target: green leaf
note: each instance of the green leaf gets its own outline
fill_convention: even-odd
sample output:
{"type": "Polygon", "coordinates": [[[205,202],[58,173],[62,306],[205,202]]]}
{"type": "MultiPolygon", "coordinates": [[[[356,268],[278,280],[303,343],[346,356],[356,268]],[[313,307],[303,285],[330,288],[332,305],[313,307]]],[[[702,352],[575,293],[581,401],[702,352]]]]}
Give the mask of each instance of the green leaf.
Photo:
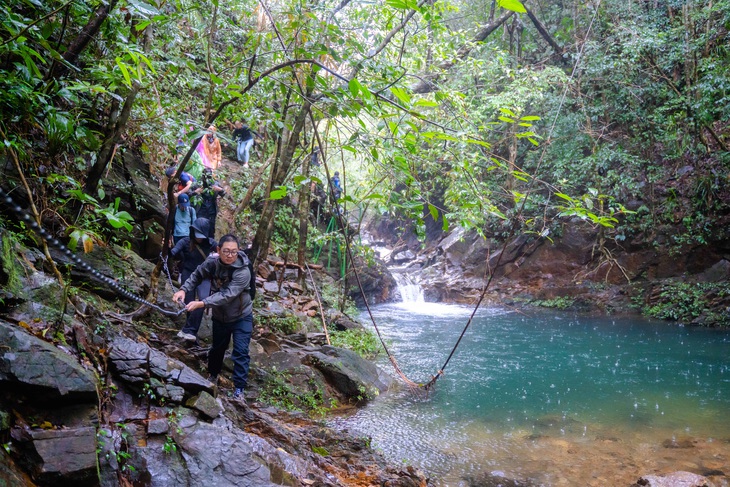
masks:
{"type": "Polygon", "coordinates": [[[465,142],[470,144],[474,144],[482,146],[486,148],[491,148],[491,144],[487,142],[479,140],[473,139],[466,139],[465,142]]]}
{"type": "Polygon", "coordinates": [[[520,120],[527,121],[537,121],[541,119],[539,116],[523,116],[525,117],[521,117],[520,120]]]}
{"type": "Polygon", "coordinates": [[[117,65],[120,69],[121,70],[125,80],[125,82],[127,86],[131,87],[131,78],[128,69],[121,59],[121,57],[116,57],[115,60],[117,65]]]}
{"type": "Polygon", "coordinates": [[[429,203],[428,205],[428,209],[431,216],[434,221],[437,221],[438,219],[438,209],[433,205],[429,203]]]}
{"type": "Polygon", "coordinates": [[[515,121],[514,119],[502,116],[498,116],[500,117],[496,117],[500,120],[507,123],[515,123],[515,121]]]}
{"type": "Polygon", "coordinates": [[[499,108],[499,109],[502,113],[511,117],[516,117],[516,114],[511,110],[507,108],[499,108]]]}
{"type": "Polygon", "coordinates": [[[348,86],[349,90],[353,97],[357,97],[360,91],[361,87],[361,86],[358,80],[353,78],[349,81],[348,86]]]}
{"type": "Polygon", "coordinates": [[[504,9],[513,11],[519,13],[525,13],[527,12],[523,4],[518,0],[497,0],[497,4],[504,9]]]}
{"type": "Polygon", "coordinates": [[[286,186],[280,186],[276,189],[271,191],[269,198],[271,200],[278,200],[284,198],[287,194],[287,190],[286,186]]]}
{"type": "Polygon", "coordinates": [[[432,107],[437,107],[440,105],[439,104],[433,101],[424,99],[420,99],[414,103],[415,106],[432,107]]]}
{"type": "Polygon", "coordinates": [[[409,104],[410,102],[410,96],[405,89],[400,88],[396,87],[391,87],[390,89],[391,93],[403,103],[405,104],[409,104]]]}
{"type": "Polygon", "coordinates": [[[574,203],[574,199],[567,195],[562,193],[556,192],[555,195],[571,203],[574,203]]]}

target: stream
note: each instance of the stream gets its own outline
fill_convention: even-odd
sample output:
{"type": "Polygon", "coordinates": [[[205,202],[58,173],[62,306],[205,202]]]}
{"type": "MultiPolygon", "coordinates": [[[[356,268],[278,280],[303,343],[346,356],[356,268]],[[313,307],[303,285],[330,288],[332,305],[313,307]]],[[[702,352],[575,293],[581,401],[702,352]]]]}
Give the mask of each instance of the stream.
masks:
{"type": "MultiPolygon", "coordinates": [[[[353,415],[332,420],[334,426],[368,438],[392,462],[412,465],[422,470],[436,486],[470,486],[469,477],[489,474],[547,486],[628,486],[643,475],[685,470],[705,475],[730,475],[730,331],[696,328],[632,317],[588,316],[541,310],[522,312],[501,308],[480,309],[443,375],[427,397],[411,392],[402,382],[353,415]]],[[[373,311],[379,328],[402,370],[415,382],[426,382],[442,366],[472,311],[469,307],[422,302],[422,296],[409,292],[401,294],[415,297],[414,301],[375,307],[373,311]]],[[[393,373],[387,358],[381,353],[378,365],[393,373]]],[[[371,323],[365,314],[360,321],[371,323]]]]}

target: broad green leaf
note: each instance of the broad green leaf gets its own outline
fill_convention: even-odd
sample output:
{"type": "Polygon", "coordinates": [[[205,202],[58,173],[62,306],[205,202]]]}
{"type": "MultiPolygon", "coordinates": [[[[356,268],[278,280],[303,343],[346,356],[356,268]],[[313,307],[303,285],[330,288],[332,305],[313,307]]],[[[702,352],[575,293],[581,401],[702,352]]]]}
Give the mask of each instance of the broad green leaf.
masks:
{"type": "Polygon", "coordinates": [[[574,203],[575,200],[569,196],[563,193],[556,192],[555,195],[571,203],[574,203]]]}
{"type": "Polygon", "coordinates": [[[121,59],[121,57],[116,57],[115,60],[117,65],[120,69],[124,77],[126,85],[130,87],[131,87],[131,78],[128,69],[121,59]]]}
{"type": "Polygon", "coordinates": [[[505,9],[513,11],[519,13],[525,13],[527,12],[523,4],[518,0],[497,0],[497,4],[501,7],[505,9]]]}
{"type": "Polygon", "coordinates": [[[541,119],[539,116],[523,116],[525,117],[521,117],[520,120],[527,121],[537,121],[541,119]]]}
{"type": "Polygon", "coordinates": [[[470,144],[474,144],[482,146],[486,148],[491,148],[491,144],[490,143],[474,139],[466,139],[465,142],[470,144]]]}
{"type": "Polygon", "coordinates": [[[429,203],[428,205],[428,209],[431,216],[434,221],[437,221],[438,219],[438,209],[433,205],[429,203]]]}
{"type": "Polygon", "coordinates": [[[212,73],[210,75],[211,80],[216,84],[219,85],[224,83],[224,80],[216,75],[212,73]]]}
{"type": "Polygon", "coordinates": [[[358,80],[353,78],[349,81],[348,86],[349,90],[353,97],[357,97],[360,91],[361,86],[358,80]]]}
{"type": "Polygon", "coordinates": [[[390,89],[391,93],[403,103],[405,104],[409,104],[410,102],[410,96],[405,89],[400,88],[396,87],[391,87],[390,89]]]}
{"type": "Polygon", "coordinates": [[[416,106],[431,107],[437,107],[440,105],[434,101],[422,99],[417,101],[413,104],[416,106]]]}
{"type": "Polygon", "coordinates": [[[272,190],[269,196],[270,201],[271,200],[278,200],[284,198],[287,194],[287,188],[284,186],[279,186],[278,189],[272,190]]]}
{"type": "Polygon", "coordinates": [[[516,114],[511,110],[507,108],[499,108],[499,109],[502,113],[511,117],[516,117],[516,114]]]}
{"type": "Polygon", "coordinates": [[[500,120],[507,123],[515,123],[515,121],[514,119],[502,116],[498,116],[500,117],[496,117],[500,120]]]}

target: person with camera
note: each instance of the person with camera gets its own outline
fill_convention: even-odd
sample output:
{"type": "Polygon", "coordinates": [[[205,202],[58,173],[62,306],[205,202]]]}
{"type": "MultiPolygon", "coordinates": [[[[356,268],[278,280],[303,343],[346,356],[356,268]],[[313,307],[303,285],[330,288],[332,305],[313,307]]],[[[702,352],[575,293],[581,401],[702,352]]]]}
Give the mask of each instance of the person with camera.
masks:
{"type": "Polygon", "coordinates": [[[196,186],[193,190],[198,200],[197,216],[208,219],[209,220],[208,237],[215,238],[215,228],[218,209],[218,198],[225,196],[225,192],[220,182],[214,179],[212,172],[209,168],[205,168],[202,173],[200,184],[196,186]]]}

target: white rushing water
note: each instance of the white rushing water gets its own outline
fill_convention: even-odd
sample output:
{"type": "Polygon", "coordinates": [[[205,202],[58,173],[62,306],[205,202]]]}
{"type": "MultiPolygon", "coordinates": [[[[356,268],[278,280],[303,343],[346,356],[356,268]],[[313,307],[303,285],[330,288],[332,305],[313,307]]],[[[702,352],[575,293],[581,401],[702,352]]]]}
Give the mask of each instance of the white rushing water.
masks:
{"type": "Polygon", "coordinates": [[[425,302],[423,289],[419,284],[414,281],[412,277],[404,273],[392,273],[393,276],[398,286],[401,297],[403,303],[423,303],[425,302]]]}

